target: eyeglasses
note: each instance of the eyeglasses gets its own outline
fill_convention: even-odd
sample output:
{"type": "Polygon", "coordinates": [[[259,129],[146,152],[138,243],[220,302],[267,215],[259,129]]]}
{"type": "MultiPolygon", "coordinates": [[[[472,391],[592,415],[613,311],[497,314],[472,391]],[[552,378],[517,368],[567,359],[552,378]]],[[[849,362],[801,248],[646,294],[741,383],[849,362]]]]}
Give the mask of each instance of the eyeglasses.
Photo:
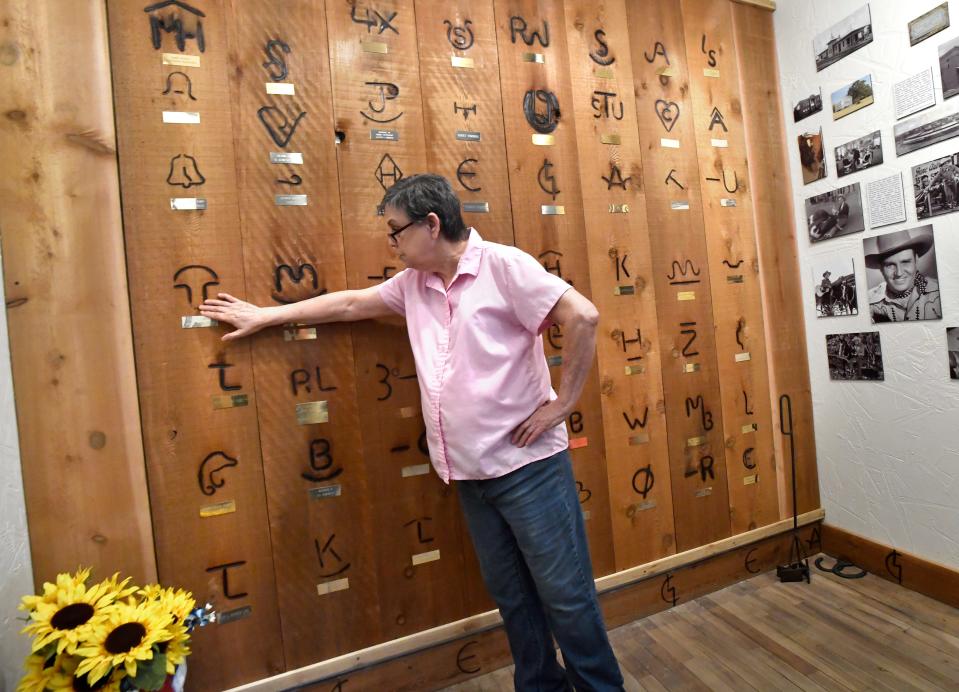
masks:
{"type": "Polygon", "coordinates": [[[426,219],[418,219],[413,221],[412,221],[407,224],[388,233],[387,234],[390,240],[395,243],[397,242],[397,236],[411,226],[421,222],[426,219]]]}

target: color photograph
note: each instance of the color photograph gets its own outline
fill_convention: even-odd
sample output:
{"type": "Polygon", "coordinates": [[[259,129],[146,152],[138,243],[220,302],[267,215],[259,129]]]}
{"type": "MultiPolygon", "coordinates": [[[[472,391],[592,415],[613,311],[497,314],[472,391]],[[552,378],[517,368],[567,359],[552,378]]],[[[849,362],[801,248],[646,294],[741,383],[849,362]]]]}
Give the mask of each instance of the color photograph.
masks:
{"type": "Polygon", "coordinates": [[[803,184],[807,184],[826,177],[826,167],[823,144],[822,128],[816,133],[804,133],[798,136],[798,145],[802,171],[803,184]]]}
{"type": "Polygon", "coordinates": [[[938,278],[933,229],[930,224],[917,228],[894,232],[863,240],[870,317],[873,323],[934,320],[943,318],[938,278]]]}
{"type": "Polygon", "coordinates": [[[874,100],[871,76],[867,75],[853,81],[848,85],[832,93],[831,97],[833,120],[840,119],[872,104],[874,100]]]}
{"type": "Polygon", "coordinates": [[[864,231],[865,229],[860,183],[854,183],[805,199],[805,208],[809,238],[812,243],[864,231]]]}
{"type": "Polygon", "coordinates": [[[816,36],[813,43],[817,72],[822,70],[873,41],[870,9],[868,3],[855,12],[816,36]]]}

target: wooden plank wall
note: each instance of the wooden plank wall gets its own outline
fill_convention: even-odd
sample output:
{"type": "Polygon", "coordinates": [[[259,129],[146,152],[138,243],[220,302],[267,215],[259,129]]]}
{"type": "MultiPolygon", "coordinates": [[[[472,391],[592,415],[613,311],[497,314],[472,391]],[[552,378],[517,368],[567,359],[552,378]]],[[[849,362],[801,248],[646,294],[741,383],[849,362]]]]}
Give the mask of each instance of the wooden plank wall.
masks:
{"type": "MultiPolygon", "coordinates": [[[[93,293],[104,279],[115,292],[128,275],[140,411],[159,577],[213,601],[225,619],[196,637],[190,688],[220,689],[388,641],[490,609],[453,492],[430,472],[415,369],[402,319],[317,327],[291,325],[241,342],[221,342],[222,329],[196,319],[196,303],[220,290],[265,305],[379,283],[403,268],[389,249],[378,204],[389,185],[416,172],[434,170],[448,176],[468,206],[464,217],[488,240],[518,245],[594,301],[601,311],[596,363],[568,427],[596,576],[610,574],[772,523],[788,513],[790,439],[778,428],[780,394],[791,396],[802,510],[818,507],[805,360],[796,255],[778,231],[791,225],[775,183],[783,153],[769,14],[725,0],[592,1],[462,0],[443,5],[422,0],[291,0],[211,0],[143,6],[107,0],[128,274],[121,270],[116,172],[89,142],[111,141],[109,117],[58,129],[47,150],[72,166],[48,194],[96,184],[113,199],[85,216],[64,216],[64,223],[96,225],[107,270],[74,247],[65,255],[93,293]]],[[[46,263],[31,253],[25,234],[47,225],[20,216],[17,235],[4,234],[6,292],[16,302],[10,313],[22,432],[26,459],[46,452],[42,409],[52,397],[46,355],[26,344],[46,341],[33,302],[63,310],[63,291],[38,291],[46,263]]],[[[55,494],[53,462],[24,468],[34,545],[62,546],[71,563],[36,561],[39,570],[68,569],[76,558],[149,576],[150,564],[113,557],[111,541],[76,546],[41,519],[55,494]]],[[[100,406],[117,431],[116,471],[140,533],[127,543],[126,555],[151,556],[143,474],[131,391],[100,406]]],[[[32,140],[15,138],[51,101],[26,87],[50,73],[72,75],[64,57],[22,63],[1,133],[11,158],[23,161],[32,140]]],[[[109,349],[120,361],[97,392],[131,383],[122,302],[115,302],[105,330],[80,329],[86,349],[109,349]]],[[[98,91],[85,92],[77,112],[106,112],[110,75],[101,44],[98,91]]],[[[551,328],[543,338],[556,387],[562,373],[563,333],[551,328]]],[[[98,506],[76,505],[85,526],[110,526],[98,506]]],[[[105,17],[80,13],[69,18],[104,38],[105,17]]]]}

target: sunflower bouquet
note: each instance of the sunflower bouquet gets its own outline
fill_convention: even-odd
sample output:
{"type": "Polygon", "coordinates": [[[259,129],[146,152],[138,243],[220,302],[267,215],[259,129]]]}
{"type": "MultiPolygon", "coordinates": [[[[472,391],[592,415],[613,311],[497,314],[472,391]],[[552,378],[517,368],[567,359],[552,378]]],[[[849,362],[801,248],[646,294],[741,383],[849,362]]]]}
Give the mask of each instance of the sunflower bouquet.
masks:
{"type": "Polygon", "coordinates": [[[165,686],[168,676],[184,677],[191,630],[216,620],[211,607],[197,608],[190,592],[151,585],[142,588],[131,584],[129,578],[120,581],[117,574],[97,584],[89,584],[90,569],[81,569],[76,574],[60,573],[54,583],[45,583],[42,595],[25,596],[19,608],[28,612],[29,622],[21,632],[34,636],[31,651],[25,662],[26,675],[21,680],[17,692],[38,692],[66,690],[96,690],[104,692],[125,692],[137,690],[159,690],[165,686]]]}

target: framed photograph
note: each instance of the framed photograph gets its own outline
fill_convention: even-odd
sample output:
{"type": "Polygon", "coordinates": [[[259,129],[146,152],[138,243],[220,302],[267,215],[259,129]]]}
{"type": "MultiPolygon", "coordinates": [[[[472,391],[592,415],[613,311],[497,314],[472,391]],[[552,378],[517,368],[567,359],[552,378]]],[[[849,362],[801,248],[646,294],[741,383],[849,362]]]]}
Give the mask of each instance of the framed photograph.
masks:
{"type": "Polygon", "coordinates": [[[805,208],[809,238],[812,243],[864,231],[865,228],[860,186],[858,182],[805,199],[805,208]]]}
{"type": "Polygon", "coordinates": [[[813,275],[816,312],[818,317],[828,317],[858,315],[858,304],[854,263],[851,257],[845,258],[832,258],[814,262],[813,275]]]}
{"type": "Polygon", "coordinates": [[[959,152],[912,167],[912,174],[916,213],[919,220],[954,212],[959,208],[959,152]]]}
{"type": "Polygon", "coordinates": [[[833,120],[838,120],[867,106],[874,102],[873,89],[870,75],[866,75],[832,93],[831,97],[833,120]]]}
{"type": "Polygon", "coordinates": [[[940,71],[944,100],[959,94],[959,36],[939,46],[938,50],[940,71]]]}
{"type": "Polygon", "coordinates": [[[950,378],[954,380],[959,380],[959,327],[952,327],[946,329],[947,337],[947,353],[950,378]]]}
{"type": "Polygon", "coordinates": [[[826,336],[827,357],[831,380],[869,380],[878,381],[884,379],[883,363],[880,336],[879,332],[860,332],[862,333],[832,334],[826,336]]]}
{"type": "Polygon", "coordinates": [[[959,112],[952,112],[943,114],[941,108],[933,111],[899,123],[894,126],[894,133],[897,157],[959,135],[959,112]]]}
{"type": "Polygon", "coordinates": [[[868,291],[867,297],[871,320],[875,323],[933,320],[942,318],[942,311],[937,269],[933,229],[930,224],[916,228],[904,230],[864,239],[863,243],[868,291]]]}
{"type": "Polygon", "coordinates": [[[908,23],[908,27],[910,42],[910,46],[914,46],[950,26],[948,2],[943,3],[916,18],[908,23]]]}
{"type": "Polygon", "coordinates": [[[802,171],[803,183],[807,184],[826,177],[826,168],[823,145],[822,128],[816,133],[804,133],[798,136],[798,145],[802,171]]]}
{"type": "Polygon", "coordinates": [[[869,134],[835,148],[834,152],[837,176],[842,177],[883,163],[883,157],[881,137],[881,131],[877,130],[869,134]]]}
{"type": "Polygon", "coordinates": [[[794,122],[798,122],[822,110],[822,98],[821,89],[818,92],[810,95],[805,98],[798,101],[794,106],[794,122]]]}
{"type": "Polygon", "coordinates": [[[850,15],[830,27],[816,36],[813,43],[817,71],[820,71],[873,41],[873,37],[869,5],[866,4],[850,15]]]}

